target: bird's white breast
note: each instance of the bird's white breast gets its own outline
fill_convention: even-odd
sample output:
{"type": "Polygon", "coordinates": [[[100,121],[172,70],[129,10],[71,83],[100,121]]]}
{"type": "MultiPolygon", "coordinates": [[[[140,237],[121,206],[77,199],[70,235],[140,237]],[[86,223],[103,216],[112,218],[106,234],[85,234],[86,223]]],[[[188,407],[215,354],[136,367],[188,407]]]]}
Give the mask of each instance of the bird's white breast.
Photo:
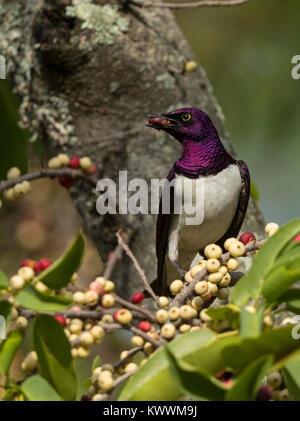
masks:
{"type": "MultiPolygon", "coordinates": [[[[193,215],[187,215],[183,205],[181,214],[172,216],[171,226],[169,232],[169,243],[168,256],[171,261],[178,260],[183,267],[197,252],[208,244],[219,240],[226,233],[232,222],[236,211],[241,190],[241,177],[238,165],[232,164],[216,175],[204,176],[197,186],[197,180],[190,180],[186,187],[191,191],[187,192],[193,197],[194,204],[196,200],[196,194],[204,200],[200,205],[203,210],[203,221],[196,225],[187,225],[187,219],[193,215]]],[[[184,195],[180,193],[184,190],[186,177],[180,175],[176,175],[175,186],[175,201],[180,199],[178,195],[183,199],[184,195]]]]}

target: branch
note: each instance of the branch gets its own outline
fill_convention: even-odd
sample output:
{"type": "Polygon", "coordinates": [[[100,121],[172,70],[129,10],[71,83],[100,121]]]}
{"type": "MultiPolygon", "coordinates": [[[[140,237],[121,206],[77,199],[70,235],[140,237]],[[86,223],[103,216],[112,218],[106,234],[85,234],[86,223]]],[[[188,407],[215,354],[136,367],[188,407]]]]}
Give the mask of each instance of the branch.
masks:
{"type": "Polygon", "coordinates": [[[134,355],[143,350],[143,347],[136,347],[128,351],[128,354],[124,358],[120,360],[116,363],[113,365],[115,370],[118,370],[119,367],[123,365],[134,356],[134,355]]]}
{"type": "Polygon", "coordinates": [[[52,178],[57,178],[63,176],[69,177],[74,179],[78,178],[87,180],[93,187],[96,187],[96,181],[92,177],[85,173],[81,170],[64,167],[64,168],[55,169],[45,168],[35,172],[26,174],[16,178],[5,180],[0,182],[0,193],[4,192],[3,191],[13,187],[18,184],[24,181],[32,181],[38,179],[47,177],[52,178]]]}
{"type": "Polygon", "coordinates": [[[119,244],[121,245],[125,252],[132,261],[135,268],[143,281],[145,289],[148,293],[153,299],[160,308],[161,306],[158,298],[152,289],[148,281],[144,272],[140,266],[137,260],[133,254],[129,247],[124,241],[121,235],[119,230],[116,234],[118,241],[119,244]]]}
{"type": "Polygon", "coordinates": [[[113,253],[110,259],[108,260],[103,276],[106,279],[110,279],[111,276],[116,265],[122,258],[123,253],[123,249],[121,245],[118,244],[113,253]]]}
{"type": "Polygon", "coordinates": [[[130,0],[131,3],[137,6],[142,7],[166,8],[175,9],[191,8],[208,7],[221,7],[236,6],[241,5],[250,1],[251,0],[226,0],[222,1],[214,0],[216,1],[210,0],[206,0],[187,3],[161,3],[149,1],[142,2],[138,2],[134,0],[130,0]]]}

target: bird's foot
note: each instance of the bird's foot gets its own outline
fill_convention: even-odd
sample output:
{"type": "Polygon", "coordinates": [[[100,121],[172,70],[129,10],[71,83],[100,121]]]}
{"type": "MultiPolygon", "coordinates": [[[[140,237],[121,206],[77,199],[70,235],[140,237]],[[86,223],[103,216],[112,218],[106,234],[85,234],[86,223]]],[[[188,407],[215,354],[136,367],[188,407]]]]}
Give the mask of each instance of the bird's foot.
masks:
{"type": "Polygon", "coordinates": [[[177,260],[173,261],[172,263],[175,267],[178,272],[182,278],[184,278],[186,273],[188,272],[184,270],[181,266],[177,260]]]}

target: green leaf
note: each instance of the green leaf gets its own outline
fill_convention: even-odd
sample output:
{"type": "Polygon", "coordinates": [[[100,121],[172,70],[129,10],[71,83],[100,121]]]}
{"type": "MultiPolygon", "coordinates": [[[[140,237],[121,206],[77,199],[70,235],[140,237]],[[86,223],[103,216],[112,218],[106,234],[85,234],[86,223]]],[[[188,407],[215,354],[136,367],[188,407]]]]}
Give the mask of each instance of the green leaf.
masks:
{"type": "Polygon", "coordinates": [[[76,271],[80,265],[83,256],[84,248],[84,239],[81,231],[79,231],[73,242],[67,251],[50,266],[44,271],[36,278],[35,277],[35,282],[40,281],[49,287],[55,289],[60,289],[65,286],[69,283],[72,276],[76,271]]]}
{"type": "Polygon", "coordinates": [[[24,381],[21,386],[21,391],[25,396],[28,401],[62,401],[61,397],[57,393],[45,379],[38,375],[34,375],[36,376],[31,376],[24,381]]]}
{"type": "Polygon", "coordinates": [[[40,375],[47,380],[64,400],[69,400],[71,401],[76,399],[77,381],[73,365],[71,353],[70,344],[65,334],[62,326],[52,317],[48,315],[38,315],[34,323],[33,336],[34,346],[38,356],[40,375]]]}
{"type": "Polygon", "coordinates": [[[1,80],[0,87],[0,138],[4,139],[1,144],[0,165],[0,180],[5,179],[7,171],[13,166],[19,167],[22,173],[27,173],[27,163],[28,159],[27,144],[28,134],[25,130],[21,130],[18,125],[19,116],[18,111],[19,103],[16,96],[12,92],[10,85],[7,81],[1,80]]]}
{"type": "Polygon", "coordinates": [[[90,387],[91,385],[92,387],[92,382],[90,378],[85,379],[82,383],[82,385],[85,389],[89,389],[90,387]]]}
{"type": "Polygon", "coordinates": [[[239,322],[239,318],[240,308],[231,304],[228,304],[228,305],[220,307],[211,308],[207,309],[207,315],[216,321],[226,321],[228,322],[230,327],[234,329],[237,329],[239,322]]]}
{"type": "Polygon", "coordinates": [[[9,284],[8,281],[7,277],[6,276],[3,271],[0,270],[0,290],[5,290],[7,289],[9,284]]]}
{"type": "Polygon", "coordinates": [[[262,293],[266,300],[270,302],[275,300],[279,297],[295,283],[300,280],[300,266],[298,270],[292,270],[282,266],[275,269],[277,270],[272,270],[270,274],[266,278],[263,287],[262,293]]]}
{"type": "Polygon", "coordinates": [[[101,366],[101,359],[99,355],[97,355],[94,360],[92,366],[92,373],[96,368],[101,366]]]}
{"type": "Polygon", "coordinates": [[[253,338],[240,338],[237,343],[227,346],[223,351],[223,355],[225,366],[229,367],[235,370],[241,371],[254,360],[264,355],[273,354],[276,362],[288,357],[292,353],[299,348],[299,341],[293,339],[292,334],[293,326],[286,326],[262,333],[259,337],[253,338]]]}
{"type": "Polygon", "coordinates": [[[292,401],[300,401],[300,355],[298,354],[297,358],[292,359],[286,364],[284,369],[283,372],[285,383],[289,391],[290,397],[292,401]]]}
{"type": "Polygon", "coordinates": [[[264,355],[248,365],[242,373],[238,377],[234,382],[232,387],[226,394],[226,401],[251,401],[255,400],[256,395],[261,384],[265,376],[270,369],[274,359],[273,355],[264,355]]]}
{"type": "Polygon", "coordinates": [[[22,340],[22,334],[18,331],[13,331],[8,335],[7,339],[2,342],[0,349],[0,372],[6,375],[8,374],[10,367],[15,356],[18,350],[22,340]]]}
{"type": "MultiPolygon", "coordinates": [[[[11,318],[12,310],[12,305],[7,301],[0,301],[0,315],[3,316],[6,322],[6,326],[8,324],[11,318]]],[[[0,325],[0,329],[1,331],[1,327],[0,325]]],[[[1,334],[0,337],[1,339],[1,334]]]]}
{"type": "Polygon", "coordinates": [[[23,307],[37,311],[58,311],[63,310],[68,308],[73,301],[69,298],[55,295],[51,295],[47,293],[43,293],[38,291],[30,284],[26,284],[24,288],[15,298],[18,303],[23,307]]]}
{"type": "Polygon", "coordinates": [[[286,309],[296,314],[300,314],[300,289],[290,289],[284,293],[277,298],[277,303],[286,303],[286,309]]]}
{"type": "Polygon", "coordinates": [[[254,314],[250,313],[246,308],[242,308],[241,310],[240,317],[240,337],[244,338],[249,337],[256,337],[260,334],[262,329],[263,323],[264,308],[262,307],[254,314]]]}
{"type": "MultiPolygon", "coordinates": [[[[179,387],[176,383],[172,376],[166,349],[162,348],[149,357],[147,363],[140,367],[138,371],[130,378],[120,393],[119,400],[124,401],[158,400],[159,401],[177,400],[182,395],[179,387]]],[[[170,342],[169,347],[175,358],[188,362],[193,361],[195,358],[199,363],[204,362],[202,359],[197,358],[198,352],[210,342],[215,343],[215,334],[208,329],[205,329],[187,333],[170,342]]]]}
{"type": "Polygon", "coordinates": [[[298,218],[281,227],[273,236],[268,239],[255,256],[249,270],[238,282],[233,289],[231,296],[231,303],[242,306],[251,298],[257,299],[259,296],[263,287],[263,280],[274,265],[276,259],[289,241],[300,231],[300,218],[298,218]]]}
{"type": "Polygon", "coordinates": [[[195,371],[194,367],[182,361],[177,361],[167,345],[166,349],[170,367],[173,376],[176,383],[179,387],[183,396],[191,397],[197,400],[209,400],[220,401],[224,400],[225,392],[226,388],[222,387],[222,383],[209,373],[204,370],[199,368],[195,371]]]}
{"type": "Polygon", "coordinates": [[[251,180],[250,187],[250,193],[253,198],[257,201],[259,201],[259,192],[256,185],[251,180]]]}

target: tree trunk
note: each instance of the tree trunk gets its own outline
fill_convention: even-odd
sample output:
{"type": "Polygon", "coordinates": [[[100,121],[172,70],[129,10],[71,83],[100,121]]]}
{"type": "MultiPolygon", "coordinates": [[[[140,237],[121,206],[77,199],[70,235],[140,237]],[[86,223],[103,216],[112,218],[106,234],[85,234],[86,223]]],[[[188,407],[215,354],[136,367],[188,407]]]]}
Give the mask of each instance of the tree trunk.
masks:
{"type": "MultiPolygon", "coordinates": [[[[22,125],[31,129],[33,139],[41,138],[46,148],[47,158],[63,151],[71,155],[90,156],[99,171],[99,178],[107,177],[117,180],[119,170],[127,170],[129,179],[140,177],[146,180],[166,177],[169,169],[180,154],[179,145],[164,133],[157,134],[145,126],[148,114],[164,112],[185,106],[193,106],[205,110],[213,120],[227,149],[233,153],[228,134],[224,127],[224,117],[212,93],[212,89],[202,68],[198,65],[194,72],[185,72],[185,62],[196,59],[176,23],[172,14],[168,9],[136,7],[126,2],[79,0],[0,0],[0,53],[6,57],[8,74],[15,92],[21,99],[20,117],[22,125]]],[[[155,245],[155,215],[131,215],[99,216],[95,209],[96,194],[83,184],[76,184],[70,191],[73,201],[80,213],[87,231],[92,236],[103,260],[116,244],[115,232],[120,228],[128,229],[131,235],[130,245],[150,280],[154,279],[156,270],[155,245]]],[[[126,257],[113,278],[119,280],[118,291],[127,296],[140,282],[126,257]]],[[[243,230],[250,230],[261,235],[263,227],[263,218],[255,202],[251,199],[243,230]]]]}

